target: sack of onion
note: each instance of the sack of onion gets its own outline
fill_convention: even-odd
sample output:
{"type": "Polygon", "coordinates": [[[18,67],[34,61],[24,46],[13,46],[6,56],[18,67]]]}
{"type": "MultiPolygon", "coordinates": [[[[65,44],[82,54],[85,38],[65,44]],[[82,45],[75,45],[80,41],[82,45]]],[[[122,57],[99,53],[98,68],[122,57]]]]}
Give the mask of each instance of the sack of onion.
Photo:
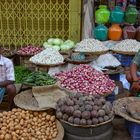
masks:
{"type": "Polygon", "coordinates": [[[56,77],[59,81],[61,87],[69,90],[81,93],[89,94],[93,94],[106,95],[110,93],[114,90],[115,86],[115,82],[110,79],[109,79],[108,75],[105,75],[101,72],[97,71],[90,66],[85,64],[81,64],[81,65],[75,67],[71,70],[69,71],[63,72],[56,74],[56,77]]]}

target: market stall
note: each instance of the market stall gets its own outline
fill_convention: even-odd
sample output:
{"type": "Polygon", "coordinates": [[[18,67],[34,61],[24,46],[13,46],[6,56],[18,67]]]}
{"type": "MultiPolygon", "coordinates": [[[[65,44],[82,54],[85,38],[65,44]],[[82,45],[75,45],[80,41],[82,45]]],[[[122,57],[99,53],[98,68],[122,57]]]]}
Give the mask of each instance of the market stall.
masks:
{"type": "MultiPolygon", "coordinates": [[[[79,29],[74,31],[75,27],[79,28],[80,19],[76,24],[76,15],[73,21],[71,14],[68,14],[68,10],[72,9],[73,14],[78,13],[79,9],[75,11],[72,7],[72,2],[62,1],[64,2],[56,1],[56,4],[50,1],[49,6],[55,5],[66,8],[63,12],[55,9],[54,15],[60,17],[54,20],[50,19],[51,23],[56,21],[56,31],[54,26],[50,25],[49,27],[52,32],[48,32],[47,26],[42,26],[38,23],[41,30],[41,36],[32,35],[27,37],[24,32],[20,47],[13,51],[10,50],[3,47],[3,55],[12,59],[16,54],[20,59],[20,65],[14,67],[15,73],[15,84],[20,84],[18,94],[14,97],[14,102],[16,106],[13,110],[0,113],[0,140],[22,140],[26,139],[31,140],[98,140],[112,140],[114,134],[113,131],[113,122],[117,114],[126,120],[126,126],[133,140],[140,140],[140,123],[139,110],[138,106],[140,101],[139,97],[125,97],[116,101],[116,97],[119,93],[120,88],[117,83],[122,83],[121,79],[121,75],[125,75],[126,69],[129,69],[133,58],[140,48],[140,30],[138,18],[139,11],[138,7],[134,1],[113,1],[115,0],[102,1],[84,0],[83,5],[83,21],[81,34],[82,38],[80,41],[79,29]],[[68,16],[70,25],[66,24],[68,16]],[[59,26],[62,22],[64,26],[62,28],[59,26]],[[47,35],[45,37],[46,29],[47,29],[47,35]],[[65,11],[66,9],[66,16],[64,16],[65,11]],[[59,18],[62,20],[60,24],[59,18]]],[[[32,25],[31,31],[39,31],[33,26],[32,25]]],[[[40,0],[39,2],[39,9],[42,9],[40,0]]],[[[42,2],[45,9],[46,3],[42,2]]],[[[2,36],[3,41],[4,43],[4,36],[2,36]]],[[[24,25],[28,25],[25,21],[24,25]]],[[[34,4],[34,1],[29,7],[34,4]]],[[[41,13],[40,17],[42,22],[41,13]]]]}

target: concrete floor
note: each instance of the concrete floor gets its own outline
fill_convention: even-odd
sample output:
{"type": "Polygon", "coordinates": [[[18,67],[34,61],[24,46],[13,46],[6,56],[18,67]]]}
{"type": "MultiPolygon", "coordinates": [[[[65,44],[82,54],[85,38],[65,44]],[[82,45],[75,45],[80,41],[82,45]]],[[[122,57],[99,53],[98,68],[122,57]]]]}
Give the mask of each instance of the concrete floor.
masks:
{"type": "Polygon", "coordinates": [[[113,136],[112,140],[131,140],[130,136],[126,128],[125,129],[124,120],[123,118],[115,117],[114,121],[113,122],[114,128],[113,132],[113,136]]]}

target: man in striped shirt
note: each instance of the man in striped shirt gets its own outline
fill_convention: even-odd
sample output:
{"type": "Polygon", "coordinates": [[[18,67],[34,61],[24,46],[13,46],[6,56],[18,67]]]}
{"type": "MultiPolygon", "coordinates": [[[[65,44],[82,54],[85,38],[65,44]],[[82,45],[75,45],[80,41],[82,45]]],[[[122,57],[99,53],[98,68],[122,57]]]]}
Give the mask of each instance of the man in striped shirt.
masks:
{"type": "Polygon", "coordinates": [[[5,92],[8,96],[9,108],[10,111],[12,109],[13,105],[14,105],[13,100],[16,94],[16,89],[14,85],[15,78],[14,73],[14,68],[13,64],[11,60],[7,58],[2,55],[2,49],[0,46],[0,103],[2,102],[3,96],[5,92]]]}

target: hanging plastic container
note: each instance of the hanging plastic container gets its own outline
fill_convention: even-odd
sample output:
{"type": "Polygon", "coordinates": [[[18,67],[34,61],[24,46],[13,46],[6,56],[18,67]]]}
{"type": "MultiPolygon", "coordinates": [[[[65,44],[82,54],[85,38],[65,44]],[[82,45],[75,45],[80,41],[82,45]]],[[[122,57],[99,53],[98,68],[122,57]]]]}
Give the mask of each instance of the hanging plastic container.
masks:
{"type": "Polygon", "coordinates": [[[108,0],[108,5],[110,10],[113,10],[115,6],[115,0],[108,0]]]}
{"type": "Polygon", "coordinates": [[[108,22],[109,20],[110,15],[110,11],[108,10],[106,5],[100,5],[99,8],[95,13],[96,22],[99,24],[103,24],[108,22]]]}
{"type": "Polygon", "coordinates": [[[121,23],[123,20],[124,16],[124,12],[122,11],[120,6],[116,6],[112,12],[111,10],[110,18],[110,22],[113,23],[121,23]]]}
{"type": "Polygon", "coordinates": [[[135,39],[136,32],[136,28],[133,26],[127,26],[125,27],[124,27],[123,31],[123,35],[124,39],[135,39]]]}
{"type": "Polygon", "coordinates": [[[98,25],[93,31],[93,35],[95,38],[96,39],[101,40],[99,41],[103,41],[107,40],[108,36],[108,30],[106,26],[102,25],[98,25]]]}
{"type": "Polygon", "coordinates": [[[136,30],[136,40],[139,41],[140,41],[140,25],[136,30]]]}
{"type": "Polygon", "coordinates": [[[138,16],[138,12],[135,6],[133,5],[129,5],[125,13],[125,22],[131,24],[135,24],[138,16]]]}
{"type": "Polygon", "coordinates": [[[116,0],[116,5],[121,7],[122,10],[125,11],[127,5],[127,1],[129,0],[116,0]]]}
{"type": "Polygon", "coordinates": [[[122,31],[121,27],[117,24],[113,24],[109,29],[109,39],[115,41],[119,41],[121,39],[122,35],[122,31]]]}

